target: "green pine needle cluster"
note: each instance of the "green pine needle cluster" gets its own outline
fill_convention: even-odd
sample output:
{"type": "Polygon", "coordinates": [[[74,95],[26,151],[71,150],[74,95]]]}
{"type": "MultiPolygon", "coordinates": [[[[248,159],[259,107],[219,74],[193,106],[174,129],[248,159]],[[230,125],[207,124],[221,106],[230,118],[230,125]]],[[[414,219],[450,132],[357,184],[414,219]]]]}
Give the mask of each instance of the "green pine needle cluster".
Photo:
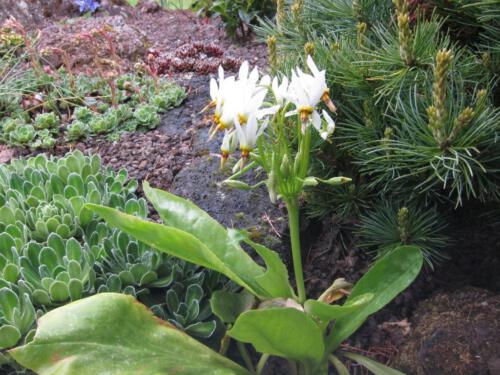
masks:
{"type": "MultiPolygon", "coordinates": [[[[277,15],[278,24],[271,20],[265,20],[257,30],[262,38],[272,42],[272,68],[288,72],[296,64],[303,64],[307,54],[311,54],[318,65],[326,70],[332,98],[339,109],[335,139],[336,165],[353,165],[351,178],[363,185],[349,191],[322,191],[309,193],[310,213],[321,216],[329,211],[341,215],[371,215],[382,209],[373,202],[372,196],[388,202],[411,202],[415,214],[435,218],[433,210],[424,207],[440,204],[441,210],[455,209],[469,200],[488,202],[500,200],[500,119],[498,79],[500,57],[500,8],[496,0],[460,0],[453,3],[437,0],[423,2],[368,0],[297,0],[282,3],[277,15]]],[[[421,232],[422,236],[433,237],[440,227],[434,225],[421,232]]],[[[430,254],[437,243],[431,240],[426,248],[430,254]]],[[[335,167],[328,166],[324,171],[327,176],[335,167]]]]}

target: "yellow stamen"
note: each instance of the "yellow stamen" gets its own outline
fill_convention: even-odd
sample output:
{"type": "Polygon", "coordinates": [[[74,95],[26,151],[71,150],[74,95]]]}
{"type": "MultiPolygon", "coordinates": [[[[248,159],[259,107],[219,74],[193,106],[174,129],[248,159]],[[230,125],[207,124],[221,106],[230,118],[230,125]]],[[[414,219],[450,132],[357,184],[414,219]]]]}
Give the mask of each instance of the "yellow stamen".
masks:
{"type": "Polygon", "coordinates": [[[242,169],[248,160],[249,158],[250,153],[252,150],[246,147],[240,147],[241,151],[241,159],[240,168],[242,169]]]}
{"type": "Polygon", "coordinates": [[[205,112],[209,109],[211,108],[215,108],[217,104],[216,100],[212,100],[214,101],[210,101],[209,104],[206,105],[200,112],[200,113],[204,113],[205,112]]]}
{"type": "Polygon", "coordinates": [[[306,127],[309,120],[310,115],[313,113],[314,109],[313,107],[309,106],[299,107],[298,112],[299,112],[302,125],[301,128],[302,133],[305,134],[306,127]]]}
{"type": "Polygon", "coordinates": [[[240,123],[240,125],[242,125],[246,124],[248,120],[248,116],[240,114],[238,114],[238,119],[240,123]]]}
{"type": "Polygon", "coordinates": [[[221,153],[221,163],[220,168],[222,169],[225,165],[227,161],[229,156],[229,152],[222,150],[221,153]]]}
{"type": "Polygon", "coordinates": [[[328,89],[327,88],[321,97],[321,99],[325,104],[331,112],[336,113],[337,109],[333,102],[332,101],[329,95],[330,90],[328,89]]]}

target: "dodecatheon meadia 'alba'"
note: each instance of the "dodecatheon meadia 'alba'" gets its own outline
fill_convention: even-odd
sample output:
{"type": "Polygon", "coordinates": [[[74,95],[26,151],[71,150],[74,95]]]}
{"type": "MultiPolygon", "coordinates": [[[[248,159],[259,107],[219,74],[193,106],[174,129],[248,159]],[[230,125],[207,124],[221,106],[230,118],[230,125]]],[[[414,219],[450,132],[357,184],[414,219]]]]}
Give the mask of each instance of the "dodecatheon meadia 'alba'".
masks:
{"type": "Polygon", "coordinates": [[[310,56],[307,59],[307,64],[312,74],[305,73],[298,68],[292,72],[292,78],[288,90],[287,99],[295,105],[296,109],[287,113],[288,116],[299,114],[302,124],[302,131],[304,132],[307,125],[312,117],[316,122],[319,117],[317,110],[318,105],[322,101],[327,105],[332,112],[337,111],[329,95],[329,90],[326,84],[326,72],[319,70],[310,56]]]}
{"type": "Polygon", "coordinates": [[[238,119],[235,120],[235,126],[238,137],[239,145],[243,162],[247,160],[250,153],[256,146],[257,140],[266,128],[268,124],[268,120],[267,119],[263,121],[259,122],[254,114],[248,120],[246,124],[241,125],[238,119]]]}
{"type": "Polygon", "coordinates": [[[240,68],[237,78],[233,77],[225,78],[223,69],[219,68],[219,82],[212,79],[210,84],[211,88],[211,105],[215,106],[214,121],[214,126],[210,133],[211,138],[219,131],[234,128],[234,123],[236,116],[242,126],[245,124],[250,116],[254,115],[258,118],[262,118],[272,112],[267,108],[262,108],[266,97],[271,80],[269,76],[265,75],[261,77],[257,67],[250,72],[248,62],[245,61],[240,68]]]}
{"type": "Polygon", "coordinates": [[[233,129],[229,130],[226,130],[222,142],[221,149],[220,147],[221,153],[221,169],[225,164],[228,159],[229,155],[233,153],[235,151],[238,144],[238,137],[237,132],[233,129]]]}
{"type": "Polygon", "coordinates": [[[288,93],[289,81],[288,77],[284,76],[280,84],[277,76],[272,81],[272,91],[274,95],[276,102],[280,107],[284,107],[286,105],[288,93]]]}

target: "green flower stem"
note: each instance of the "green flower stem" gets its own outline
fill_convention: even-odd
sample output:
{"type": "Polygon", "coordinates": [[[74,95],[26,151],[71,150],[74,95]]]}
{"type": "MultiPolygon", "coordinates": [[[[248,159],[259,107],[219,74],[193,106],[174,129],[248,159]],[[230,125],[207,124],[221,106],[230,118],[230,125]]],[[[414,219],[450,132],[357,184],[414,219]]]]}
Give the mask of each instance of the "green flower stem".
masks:
{"type": "Polygon", "coordinates": [[[306,297],[301,254],[300,236],[299,219],[299,214],[298,199],[286,199],[286,205],[288,213],[289,227],[290,232],[293,263],[298,295],[298,302],[302,304],[305,302],[306,297]]]}
{"type": "Polygon", "coordinates": [[[255,373],[255,369],[252,361],[247,349],[246,350],[245,344],[241,342],[236,340],[237,347],[247,368],[251,373],[255,373]]]}
{"type": "Polygon", "coordinates": [[[256,368],[256,373],[257,375],[261,375],[266,363],[270,356],[269,354],[262,354],[261,358],[260,358],[256,368]]]}
{"type": "Polygon", "coordinates": [[[251,162],[243,167],[243,168],[239,170],[228,178],[228,180],[233,180],[238,178],[257,166],[257,162],[253,161],[251,162]]]}

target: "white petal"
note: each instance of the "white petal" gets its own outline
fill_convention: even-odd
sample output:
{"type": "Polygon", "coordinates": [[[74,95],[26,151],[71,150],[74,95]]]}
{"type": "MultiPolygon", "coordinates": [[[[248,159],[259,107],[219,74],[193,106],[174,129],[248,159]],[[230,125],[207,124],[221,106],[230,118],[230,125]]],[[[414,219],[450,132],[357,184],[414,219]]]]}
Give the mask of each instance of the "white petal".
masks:
{"type": "Polygon", "coordinates": [[[321,132],[321,128],[322,122],[321,118],[318,112],[317,111],[313,111],[312,116],[312,123],[315,128],[318,132],[321,132]]]}
{"type": "Polygon", "coordinates": [[[219,88],[217,83],[215,79],[212,78],[210,81],[210,96],[212,100],[216,100],[217,97],[219,92],[219,88]]]}
{"type": "Polygon", "coordinates": [[[320,74],[320,72],[313,60],[311,56],[309,55],[308,54],[307,60],[307,64],[309,68],[315,77],[316,76],[320,74]]]}
{"type": "Polygon", "coordinates": [[[256,113],[256,117],[259,119],[261,119],[266,116],[275,114],[279,109],[280,107],[280,105],[276,105],[274,106],[258,110],[256,113]]]}
{"type": "Polygon", "coordinates": [[[246,136],[243,130],[239,121],[238,116],[235,116],[234,120],[234,124],[238,135],[238,137],[240,144],[242,144],[246,143],[246,136]]]}
{"type": "Polygon", "coordinates": [[[294,115],[297,115],[298,114],[298,110],[292,110],[294,111],[290,111],[285,114],[285,117],[290,117],[294,115]]]}
{"type": "Polygon", "coordinates": [[[322,114],[327,123],[327,127],[330,129],[330,128],[335,129],[335,123],[334,121],[328,113],[324,110],[323,109],[322,114]]]}
{"type": "Polygon", "coordinates": [[[271,79],[269,75],[265,75],[261,78],[260,85],[265,86],[269,86],[271,82],[271,79]]]}
{"type": "Polygon", "coordinates": [[[259,76],[258,70],[256,66],[251,72],[249,77],[249,81],[253,84],[257,83],[259,76]]]}
{"type": "Polygon", "coordinates": [[[272,81],[272,89],[275,94],[278,92],[280,87],[279,88],[278,78],[276,77],[274,77],[272,81]]]}
{"type": "Polygon", "coordinates": [[[285,76],[282,81],[280,88],[280,89],[284,91],[288,89],[289,83],[288,77],[285,76]]]}
{"type": "Polygon", "coordinates": [[[248,61],[244,61],[240,67],[239,74],[239,79],[242,80],[246,80],[248,77],[249,68],[249,64],[248,61]]]}

